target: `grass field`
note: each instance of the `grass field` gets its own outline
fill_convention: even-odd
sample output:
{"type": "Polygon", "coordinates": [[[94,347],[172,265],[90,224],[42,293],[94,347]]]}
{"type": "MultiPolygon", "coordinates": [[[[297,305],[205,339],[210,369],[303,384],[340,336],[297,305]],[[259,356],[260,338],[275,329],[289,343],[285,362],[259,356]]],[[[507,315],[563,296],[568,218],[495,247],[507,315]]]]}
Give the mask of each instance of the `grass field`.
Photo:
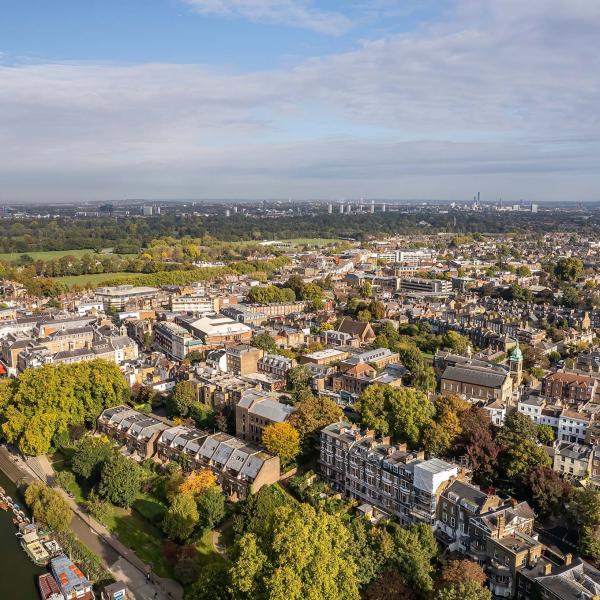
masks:
{"type": "Polygon", "coordinates": [[[104,281],[119,279],[136,278],[146,276],[146,274],[140,273],[117,272],[115,273],[105,273],[58,277],[54,278],[57,282],[63,283],[69,286],[78,285],[82,287],[86,286],[86,284],[93,286],[97,286],[104,281]]]}
{"type": "MultiPolygon", "coordinates": [[[[26,254],[34,260],[50,260],[66,256],[80,257],[86,254],[95,254],[95,251],[91,249],[79,249],[75,250],[42,251],[6,253],[0,253],[0,261],[19,262],[21,256],[26,254]]],[[[112,254],[112,248],[102,249],[100,254],[103,255],[112,254]]],[[[122,254],[121,257],[125,258],[129,258],[137,256],[136,254],[122,254]]]]}
{"type": "Polygon", "coordinates": [[[90,249],[84,249],[80,250],[71,250],[49,251],[37,251],[13,253],[0,253],[0,260],[14,262],[18,262],[22,255],[26,254],[35,260],[49,260],[68,255],[78,257],[82,256],[85,254],[92,254],[95,252],[90,249]]]}

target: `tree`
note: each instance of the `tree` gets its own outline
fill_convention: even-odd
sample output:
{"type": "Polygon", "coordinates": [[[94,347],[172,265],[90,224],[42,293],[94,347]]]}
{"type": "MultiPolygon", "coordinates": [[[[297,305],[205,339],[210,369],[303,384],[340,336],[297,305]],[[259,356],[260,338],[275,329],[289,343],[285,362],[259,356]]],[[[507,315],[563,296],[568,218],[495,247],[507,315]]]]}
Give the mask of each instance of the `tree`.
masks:
{"type": "Polygon", "coordinates": [[[220,489],[216,487],[212,487],[203,492],[197,499],[197,505],[199,516],[199,524],[205,529],[212,529],[221,522],[225,515],[225,499],[220,489]]]}
{"type": "Polygon", "coordinates": [[[101,469],[100,483],[98,489],[99,494],[106,499],[117,506],[128,507],[133,503],[140,490],[142,479],[142,473],[140,468],[135,461],[129,459],[118,453],[114,453],[109,459],[105,461],[101,469]]]}
{"type": "Polygon", "coordinates": [[[486,410],[478,407],[472,407],[461,413],[459,418],[462,430],[457,442],[455,451],[457,455],[466,455],[476,479],[480,482],[489,484],[497,470],[497,462],[501,447],[495,442],[489,418],[486,410]]]}
{"type": "Polygon", "coordinates": [[[312,377],[310,371],[306,365],[297,365],[289,370],[287,374],[287,378],[288,384],[290,388],[295,390],[299,388],[309,388],[312,377]]]}
{"type": "Polygon", "coordinates": [[[563,480],[559,474],[552,469],[546,466],[536,465],[525,474],[524,483],[528,489],[532,499],[534,507],[541,516],[547,516],[553,514],[559,514],[563,511],[565,506],[572,496],[573,490],[571,486],[567,481],[563,480]]]}
{"type": "Polygon", "coordinates": [[[357,567],[356,575],[361,587],[365,586],[375,578],[392,558],[395,550],[393,538],[385,528],[371,526],[366,519],[358,518],[352,521],[348,527],[351,537],[351,543],[352,555],[357,567]]]}
{"type": "Polygon", "coordinates": [[[211,469],[207,468],[196,471],[194,471],[178,486],[178,492],[181,494],[188,494],[194,496],[198,496],[210,489],[216,486],[216,478],[211,469]]]}
{"type": "Polygon", "coordinates": [[[576,308],[581,304],[581,299],[579,293],[576,288],[570,287],[566,287],[562,289],[562,295],[560,300],[560,304],[569,308],[576,308]]]}
{"type": "Polygon", "coordinates": [[[176,541],[183,542],[189,538],[199,521],[199,515],[195,500],[191,494],[182,493],[174,497],[165,515],[162,525],[163,530],[168,538],[176,541]]]}
{"type": "Polygon", "coordinates": [[[268,332],[264,332],[260,334],[255,336],[252,341],[252,346],[263,350],[268,353],[274,353],[277,349],[276,341],[268,332]]]}
{"type": "Polygon", "coordinates": [[[470,560],[464,559],[460,560],[451,560],[442,569],[438,582],[439,587],[447,587],[456,584],[471,581],[483,586],[488,579],[482,567],[478,564],[470,560]]]}
{"type": "Polygon", "coordinates": [[[295,404],[295,410],[291,415],[288,422],[298,431],[303,446],[305,450],[313,449],[318,441],[319,431],[324,427],[339,420],[343,414],[342,409],[332,400],[325,396],[320,396],[316,397],[311,393],[295,404]]]}
{"type": "Polygon", "coordinates": [[[503,426],[498,435],[498,441],[503,448],[505,473],[509,478],[525,476],[528,470],[538,465],[545,466],[550,465],[550,459],[545,449],[537,444],[537,427],[529,417],[519,412],[515,412],[506,418],[503,426]]]}
{"type": "Polygon", "coordinates": [[[516,271],[515,271],[518,276],[521,277],[529,277],[531,276],[531,272],[529,268],[525,265],[520,265],[522,266],[517,267],[516,271]]]}
{"type": "Polygon", "coordinates": [[[283,466],[286,466],[294,460],[300,451],[300,438],[299,434],[293,426],[286,422],[280,423],[273,423],[264,428],[262,436],[262,444],[266,449],[279,457],[283,466]]]}
{"type": "Polygon", "coordinates": [[[271,600],[302,600],[306,598],[326,598],[330,600],[359,600],[355,565],[350,552],[350,535],[338,516],[317,511],[307,503],[292,507],[283,506],[275,511],[274,526],[266,535],[259,537],[252,533],[245,533],[237,542],[234,561],[230,573],[230,590],[236,598],[258,598],[265,597],[271,600]]]}
{"type": "Polygon", "coordinates": [[[361,394],[355,405],[355,409],[361,416],[363,424],[383,435],[391,434],[396,440],[408,442],[413,447],[418,446],[426,429],[432,425],[432,418],[435,412],[434,407],[425,394],[414,389],[408,388],[396,388],[386,385],[374,384],[366,388],[361,394]]]}
{"type": "Polygon", "coordinates": [[[423,357],[419,349],[413,344],[402,343],[397,349],[402,364],[413,374],[420,372],[424,367],[423,357]]]}
{"type": "Polygon", "coordinates": [[[60,493],[50,488],[41,482],[35,481],[28,486],[25,492],[25,502],[30,509],[35,520],[46,525],[52,529],[59,531],[65,531],[69,529],[73,514],[69,505],[60,493]]]}
{"type": "Polygon", "coordinates": [[[578,488],[574,489],[573,501],[570,504],[570,511],[579,528],[580,547],[580,551],[583,555],[596,559],[600,559],[600,492],[591,486],[584,488],[578,488]]]}
{"type": "Polygon", "coordinates": [[[411,589],[406,584],[400,574],[395,571],[387,571],[379,575],[376,579],[371,582],[362,595],[362,600],[413,600],[414,596],[411,589]]]}
{"type": "Polygon", "coordinates": [[[537,431],[537,438],[540,443],[547,445],[551,444],[555,438],[555,433],[553,428],[549,425],[544,424],[538,426],[537,431]]]}
{"type": "Polygon", "coordinates": [[[59,486],[64,490],[69,491],[73,486],[76,482],[75,475],[71,471],[65,470],[56,473],[54,479],[54,483],[59,486]]]}
{"type": "Polygon", "coordinates": [[[225,565],[220,562],[216,564],[207,564],[200,572],[197,580],[186,592],[186,600],[231,600],[231,595],[228,590],[229,584],[229,573],[225,565]]]}
{"type": "Polygon", "coordinates": [[[563,281],[571,282],[576,280],[583,274],[583,264],[581,260],[569,257],[559,259],[554,267],[554,273],[557,278],[563,281]]]}
{"type": "Polygon", "coordinates": [[[467,349],[470,343],[468,339],[464,336],[454,331],[449,331],[443,336],[442,341],[443,345],[451,350],[460,354],[463,354],[467,349]]]}
{"type": "Polygon", "coordinates": [[[492,600],[492,595],[489,589],[484,587],[473,581],[469,581],[461,583],[457,583],[439,590],[435,597],[435,600],[492,600]]]}
{"type": "Polygon", "coordinates": [[[423,438],[423,442],[427,452],[436,456],[445,456],[453,447],[462,430],[460,419],[460,414],[469,409],[470,404],[454,394],[449,396],[440,396],[434,401],[435,415],[432,425],[425,432],[423,438]]]}
{"type": "Polygon", "coordinates": [[[76,448],[71,460],[71,468],[74,473],[79,476],[94,483],[99,479],[100,474],[100,470],[103,464],[113,453],[114,449],[111,443],[106,438],[88,437],[84,437],[76,443],[76,448]]]}
{"type": "Polygon", "coordinates": [[[174,574],[177,580],[181,582],[184,585],[188,585],[196,582],[200,573],[201,569],[198,559],[193,557],[181,557],[176,563],[174,567],[174,574]]]}
{"type": "Polygon", "coordinates": [[[36,369],[28,369],[1,392],[4,397],[0,407],[1,430],[8,443],[16,444],[23,453],[30,455],[44,454],[50,450],[53,439],[60,439],[60,434],[73,425],[93,424],[103,409],[125,402],[129,397],[129,390],[126,382],[116,364],[100,360],[72,364],[45,365],[36,369]]]}
{"type": "Polygon", "coordinates": [[[437,545],[430,526],[425,524],[412,525],[406,529],[394,524],[392,531],[395,547],[394,562],[401,576],[411,589],[415,590],[420,596],[425,597],[433,588],[433,581],[432,576],[433,569],[431,562],[437,552],[437,545]]]}
{"type": "Polygon", "coordinates": [[[546,369],[550,366],[548,357],[541,349],[528,345],[522,345],[523,365],[524,369],[530,370],[535,367],[546,369]]]}
{"type": "Polygon", "coordinates": [[[357,314],[357,317],[358,321],[365,322],[370,322],[372,318],[372,316],[371,312],[367,309],[362,309],[364,310],[360,310],[357,314]]]}
{"type": "Polygon", "coordinates": [[[380,301],[373,300],[369,305],[368,309],[372,316],[374,320],[379,320],[383,319],[386,313],[386,308],[384,303],[380,301]]]}
{"type": "Polygon", "coordinates": [[[191,381],[187,380],[176,383],[174,387],[168,403],[170,413],[177,416],[187,417],[193,405],[196,401],[196,395],[194,387],[191,381]]]}

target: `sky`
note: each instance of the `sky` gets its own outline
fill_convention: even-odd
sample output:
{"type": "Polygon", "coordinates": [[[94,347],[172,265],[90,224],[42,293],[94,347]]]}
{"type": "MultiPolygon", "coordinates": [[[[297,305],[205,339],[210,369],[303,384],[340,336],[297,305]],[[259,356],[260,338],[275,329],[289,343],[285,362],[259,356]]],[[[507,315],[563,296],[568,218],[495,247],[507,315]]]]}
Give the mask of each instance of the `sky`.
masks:
{"type": "Polygon", "coordinates": [[[600,201],[600,1],[594,0],[149,0],[3,0],[0,21],[0,202],[92,201],[131,198],[176,199],[257,198],[330,199],[365,198],[466,200],[479,191],[483,200],[600,201]]]}

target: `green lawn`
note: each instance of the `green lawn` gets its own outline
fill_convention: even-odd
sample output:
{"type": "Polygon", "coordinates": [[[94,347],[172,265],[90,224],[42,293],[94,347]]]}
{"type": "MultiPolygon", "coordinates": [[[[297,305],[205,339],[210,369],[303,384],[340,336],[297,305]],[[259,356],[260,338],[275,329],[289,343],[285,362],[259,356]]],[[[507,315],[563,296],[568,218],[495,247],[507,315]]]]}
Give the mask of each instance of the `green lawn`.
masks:
{"type": "MultiPolygon", "coordinates": [[[[71,471],[67,461],[68,459],[63,452],[59,450],[54,453],[50,458],[53,467],[56,472],[67,471],[71,471]]],[[[72,493],[75,500],[78,504],[82,504],[86,500],[89,490],[77,480],[66,490],[72,493]]]]}
{"type": "Polygon", "coordinates": [[[77,285],[84,287],[89,284],[91,286],[97,286],[101,285],[103,281],[112,281],[121,279],[122,280],[147,276],[147,274],[139,273],[118,272],[114,273],[109,273],[93,274],[69,276],[55,277],[54,279],[58,282],[63,283],[69,286],[77,285]]]}
{"type": "Polygon", "coordinates": [[[49,260],[62,257],[63,256],[72,256],[79,257],[85,254],[93,254],[95,250],[87,249],[80,249],[78,250],[69,250],[47,251],[16,252],[12,253],[0,253],[0,260],[7,261],[18,262],[22,255],[26,254],[35,260],[49,260]]]}
{"type": "Polygon", "coordinates": [[[202,568],[204,568],[213,565],[225,564],[227,561],[216,550],[213,544],[212,532],[211,530],[205,531],[200,541],[196,545],[198,552],[198,561],[202,568]]]}
{"type": "Polygon", "coordinates": [[[172,577],[172,570],[163,553],[163,541],[164,537],[162,531],[150,523],[135,510],[113,507],[111,515],[103,521],[105,525],[119,540],[123,544],[134,551],[141,560],[152,565],[153,570],[161,577],[172,577]]]}
{"type": "MultiPolygon", "coordinates": [[[[80,257],[86,254],[95,254],[94,249],[77,249],[75,250],[39,251],[4,253],[0,253],[0,261],[19,262],[21,256],[25,254],[36,260],[50,260],[66,256],[80,257]]],[[[113,254],[111,247],[102,250],[100,254],[104,256],[113,254]]],[[[136,257],[136,254],[119,254],[120,257],[127,258],[136,257]]]]}

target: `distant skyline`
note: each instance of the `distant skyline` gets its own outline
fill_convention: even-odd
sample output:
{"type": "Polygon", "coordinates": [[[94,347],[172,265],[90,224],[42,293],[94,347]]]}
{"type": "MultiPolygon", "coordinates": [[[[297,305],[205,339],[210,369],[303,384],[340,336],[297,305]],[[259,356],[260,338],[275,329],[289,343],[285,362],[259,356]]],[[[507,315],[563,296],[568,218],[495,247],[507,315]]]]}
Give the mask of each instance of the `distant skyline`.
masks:
{"type": "Polygon", "coordinates": [[[468,200],[479,190],[486,201],[600,201],[600,3],[596,0],[218,0],[22,0],[4,6],[0,28],[0,203],[105,200],[125,198],[315,198],[339,200],[347,197],[468,200]]]}

